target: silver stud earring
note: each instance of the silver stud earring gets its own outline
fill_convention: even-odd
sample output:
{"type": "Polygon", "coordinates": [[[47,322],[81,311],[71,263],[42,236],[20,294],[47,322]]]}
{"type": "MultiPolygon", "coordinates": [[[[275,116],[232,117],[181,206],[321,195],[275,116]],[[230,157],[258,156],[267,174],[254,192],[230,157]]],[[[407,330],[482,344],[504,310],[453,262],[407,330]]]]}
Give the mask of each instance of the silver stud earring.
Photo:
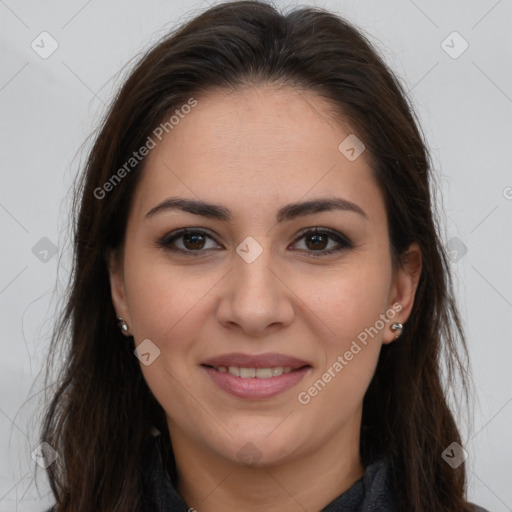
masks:
{"type": "Polygon", "coordinates": [[[119,317],[117,318],[118,322],[118,326],[120,329],[123,335],[128,336],[130,336],[129,331],[129,327],[125,320],[121,317],[119,317]]]}
{"type": "Polygon", "coordinates": [[[393,332],[398,331],[398,332],[395,337],[396,340],[402,333],[403,328],[403,324],[398,322],[396,322],[392,324],[391,329],[393,332]]]}

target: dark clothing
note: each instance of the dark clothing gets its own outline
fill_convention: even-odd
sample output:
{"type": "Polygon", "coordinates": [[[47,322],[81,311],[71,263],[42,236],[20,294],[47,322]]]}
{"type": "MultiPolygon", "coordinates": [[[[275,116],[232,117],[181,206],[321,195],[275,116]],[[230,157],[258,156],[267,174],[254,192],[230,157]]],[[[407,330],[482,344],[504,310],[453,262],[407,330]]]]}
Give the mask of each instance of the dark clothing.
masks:
{"type": "MultiPolygon", "coordinates": [[[[362,478],[357,481],[347,490],[323,508],[320,512],[395,512],[395,507],[388,479],[388,465],[383,459],[368,466],[365,470],[362,478]]],[[[174,488],[170,475],[163,462],[160,445],[159,436],[154,436],[149,444],[142,474],[142,484],[144,500],[143,512],[193,512],[174,488]]],[[[489,512],[485,509],[475,506],[475,512],[489,512]]]]}

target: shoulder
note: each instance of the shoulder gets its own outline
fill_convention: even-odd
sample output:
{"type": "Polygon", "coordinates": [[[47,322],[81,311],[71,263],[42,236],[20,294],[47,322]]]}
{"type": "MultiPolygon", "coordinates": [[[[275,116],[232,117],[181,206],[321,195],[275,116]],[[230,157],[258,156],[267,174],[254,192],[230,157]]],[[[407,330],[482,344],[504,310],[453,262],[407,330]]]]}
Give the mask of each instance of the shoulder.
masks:
{"type": "Polygon", "coordinates": [[[488,510],[484,508],[479,506],[472,503],[471,504],[473,507],[473,512],[489,512],[488,510]]]}

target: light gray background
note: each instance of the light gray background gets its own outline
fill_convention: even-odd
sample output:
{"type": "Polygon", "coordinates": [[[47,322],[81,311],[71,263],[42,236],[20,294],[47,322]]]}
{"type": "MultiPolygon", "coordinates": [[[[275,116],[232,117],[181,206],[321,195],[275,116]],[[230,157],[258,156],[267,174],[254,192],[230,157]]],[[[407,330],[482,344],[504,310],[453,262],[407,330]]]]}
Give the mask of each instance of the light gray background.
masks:
{"type": "MultiPolygon", "coordinates": [[[[177,23],[182,23],[209,5],[204,1],[51,1],[47,2],[0,0],[2,60],[0,79],[2,185],[0,192],[2,261],[0,273],[1,348],[0,369],[0,511],[41,511],[52,502],[43,470],[38,471],[39,492],[32,482],[34,464],[30,454],[36,446],[37,409],[43,395],[40,373],[59,295],[54,283],[65,280],[69,266],[66,227],[69,205],[69,188],[80,164],[79,146],[93,130],[125,73],[117,74],[127,62],[177,23]],[[45,30],[59,43],[56,51],[45,60],[30,47],[33,40],[43,50],[40,34],[45,30]],[[52,255],[53,246],[58,247],[58,255],[52,255]]],[[[444,199],[446,228],[445,241],[452,248],[460,303],[467,330],[477,395],[473,431],[463,430],[469,457],[469,498],[493,512],[512,511],[511,447],[512,393],[510,366],[512,351],[510,324],[512,317],[511,227],[512,209],[512,25],[512,0],[464,1],[361,0],[307,3],[334,10],[365,30],[409,90],[428,140],[444,199]],[[470,46],[459,57],[465,42],[452,32],[456,31],[470,46]]],[[[295,2],[276,2],[281,6],[294,6],[295,2]]],[[[44,50],[50,49],[50,39],[44,39],[44,50]]]]}

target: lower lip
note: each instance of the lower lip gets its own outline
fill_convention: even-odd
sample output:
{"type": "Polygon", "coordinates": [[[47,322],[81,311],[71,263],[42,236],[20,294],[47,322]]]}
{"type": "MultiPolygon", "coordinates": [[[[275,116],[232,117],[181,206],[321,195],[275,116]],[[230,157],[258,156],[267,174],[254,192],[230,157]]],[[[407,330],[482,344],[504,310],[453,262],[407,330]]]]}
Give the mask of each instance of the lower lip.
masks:
{"type": "Polygon", "coordinates": [[[288,373],[284,373],[280,376],[261,379],[262,378],[243,378],[235,376],[228,372],[222,373],[211,367],[201,366],[206,371],[215,384],[225,391],[235,396],[250,399],[254,399],[269,398],[289,389],[301,381],[311,368],[308,366],[288,373]]]}

